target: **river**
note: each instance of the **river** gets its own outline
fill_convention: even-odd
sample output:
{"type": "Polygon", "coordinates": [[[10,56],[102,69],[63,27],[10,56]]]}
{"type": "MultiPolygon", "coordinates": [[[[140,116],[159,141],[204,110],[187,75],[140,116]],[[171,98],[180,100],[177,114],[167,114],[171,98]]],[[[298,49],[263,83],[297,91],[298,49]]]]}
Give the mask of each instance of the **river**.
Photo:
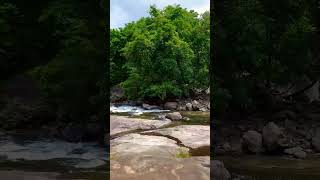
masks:
{"type": "Polygon", "coordinates": [[[106,149],[97,143],[95,142],[72,143],[44,136],[42,132],[27,132],[19,133],[16,132],[12,133],[0,134],[0,177],[6,177],[5,180],[22,179],[19,177],[24,177],[23,180],[31,180],[76,179],[83,179],[104,180],[107,176],[106,170],[108,157],[106,149]]]}

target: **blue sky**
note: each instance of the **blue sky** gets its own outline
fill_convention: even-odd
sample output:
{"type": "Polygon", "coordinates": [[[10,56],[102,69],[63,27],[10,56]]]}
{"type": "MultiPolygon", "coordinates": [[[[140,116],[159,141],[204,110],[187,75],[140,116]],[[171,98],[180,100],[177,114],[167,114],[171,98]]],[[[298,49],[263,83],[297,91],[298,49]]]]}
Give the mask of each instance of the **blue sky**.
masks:
{"type": "Polygon", "coordinates": [[[116,28],[123,27],[125,24],[139,19],[139,18],[148,16],[148,14],[149,6],[155,4],[158,8],[162,8],[168,5],[179,4],[183,7],[191,10],[192,9],[199,13],[203,13],[205,11],[210,9],[210,0],[111,0],[110,3],[110,27],[112,28],[116,28]]]}

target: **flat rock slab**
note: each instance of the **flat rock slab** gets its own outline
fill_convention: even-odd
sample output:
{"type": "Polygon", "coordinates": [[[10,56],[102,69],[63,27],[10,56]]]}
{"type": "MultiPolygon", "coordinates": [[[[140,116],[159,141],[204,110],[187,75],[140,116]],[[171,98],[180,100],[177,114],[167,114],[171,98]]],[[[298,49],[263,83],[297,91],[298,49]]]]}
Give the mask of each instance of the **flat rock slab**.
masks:
{"type": "MultiPolygon", "coordinates": [[[[188,153],[189,149],[185,147],[180,146],[176,140],[165,136],[146,134],[131,133],[112,139],[110,142],[110,176],[112,180],[159,180],[157,179],[166,180],[210,180],[210,156],[202,156],[181,158],[178,153],[188,153]]],[[[186,127],[182,128],[184,131],[194,130],[186,127]]],[[[197,129],[204,131],[205,127],[199,126],[197,129]]],[[[209,137],[200,136],[206,138],[210,141],[209,137]]],[[[169,131],[174,130],[168,127],[169,131]]]]}
{"type": "Polygon", "coordinates": [[[171,124],[171,121],[169,120],[152,120],[137,118],[132,118],[124,116],[117,116],[111,115],[110,118],[110,136],[112,137],[116,135],[137,130],[149,130],[158,128],[171,124]]]}
{"type": "Polygon", "coordinates": [[[209,147],[210,145],[210,126],[198,125],[180,125],[182,126],[178,126],[174,127],[148,131],[140,133],[143,134],[149,134],[160,135],[174,138],[175,139],[180,141],[183,145],[193,149],[197,149],[203,147],[209,147]]]}
{"type": "Polygon", "coordinates": [[[147,155],[151,156],[164,157],[174,157],[179,151],[180,150],[184,150],[184,152],[188,152],[188,149],[181,147],[177,145],[176,141],[169,139],[165,137],[157,136],[142,135],[134,133],[124,135],[115,139],[111,140],[111,149],[110,154],[111,158],[115,157],[121,157],[134,155],[139,156],[147,155]]]}
{"type": "Polygon", "coordinates": [[[111,180],[175,180],[210,180],[210,156],[200,157],[194,157],[182,159],[165,158],[161,157],[151,156],[126,156],[116,160],[111,160],[110,164],[111,164],[110,174],[111,180]]]}

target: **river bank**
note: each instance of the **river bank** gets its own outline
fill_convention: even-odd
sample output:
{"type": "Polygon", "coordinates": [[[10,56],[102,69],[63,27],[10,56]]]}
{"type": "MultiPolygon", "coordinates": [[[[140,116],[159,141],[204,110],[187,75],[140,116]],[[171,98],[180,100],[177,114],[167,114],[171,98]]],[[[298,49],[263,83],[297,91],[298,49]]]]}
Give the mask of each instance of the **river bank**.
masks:
{"type": "Polygon", "coordinates": [[[267,112],[255,112],[246,117],[238,115],[229,116],[229,118],[214,121],[212,126],[213,130],[213,136],[214,158],[223,162],[225,167],[230,171],[230,174],[234,174],[233,178],[238,179],[237,173],[245,177],[239,179],[299,179],[303,176],[310,179],[319,179],[319,175],[315,170],[320,168],[319,160],[320,124],[320,103],[316,101],[312,103],[296,103],[278,104],[278,108],[275,108],[267,112]],[[279,174],[273,174],[279,171],[279,174]]]}

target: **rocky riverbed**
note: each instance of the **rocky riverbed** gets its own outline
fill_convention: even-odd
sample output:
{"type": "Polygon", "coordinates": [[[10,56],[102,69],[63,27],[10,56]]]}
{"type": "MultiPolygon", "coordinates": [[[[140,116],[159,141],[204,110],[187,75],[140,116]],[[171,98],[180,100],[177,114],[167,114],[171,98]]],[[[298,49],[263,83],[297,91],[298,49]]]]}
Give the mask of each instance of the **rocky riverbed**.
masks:
{"type": "Polygon", "coordinates": [[[206,125],[202,125],[204,119],[201,115],[199,119],[194,116],[186,117],[178,112],[166,112],[159,114],[159,113],[137,116],[130,116],[123,114],[112,114],[110,120],[110,140],[110,169],[110,175],[112,180],[140,179],[144,180],[154,179],[173,180],[177,179],[194,180],[194,179],[205,180],[210,179],[210,136],[209,113],[207,113],[206,125]],[[198,124],[188,124],[188,120],[194,122],[198,119],[198,124]]]}
{"type": "Polygon", "coordinates": [[[103,147],[96,142],[86,142],[74,143],[68,142],[43,135],[41,132],[17,132],[13,132],[0,133],[0,178],[8,180],[19,179],[32,180],[75,179],[79,179],[88,180],[88,179],[101,180],[107,178],[108,174],[105,170],[108,165],[108,158],[106,148],[103,147]]]}
{"type": "Polygon", "coordinates": [[[320,124],[320,103],[318,102],[301,104],[301,103],[284,104],[275,109],[270,112],[258,112],[245,117],[238,115],[227,119],[214,121],[213,127],[213,143],[215,159],[221,160],[224,164],[224,168],[228,169],[233,178],[238,179],[243,175],[242,179],[299,179],[304,176],[304,179],[320,179],[320,174],[315,170],[320,168],[319,160],[320,124]]]}

